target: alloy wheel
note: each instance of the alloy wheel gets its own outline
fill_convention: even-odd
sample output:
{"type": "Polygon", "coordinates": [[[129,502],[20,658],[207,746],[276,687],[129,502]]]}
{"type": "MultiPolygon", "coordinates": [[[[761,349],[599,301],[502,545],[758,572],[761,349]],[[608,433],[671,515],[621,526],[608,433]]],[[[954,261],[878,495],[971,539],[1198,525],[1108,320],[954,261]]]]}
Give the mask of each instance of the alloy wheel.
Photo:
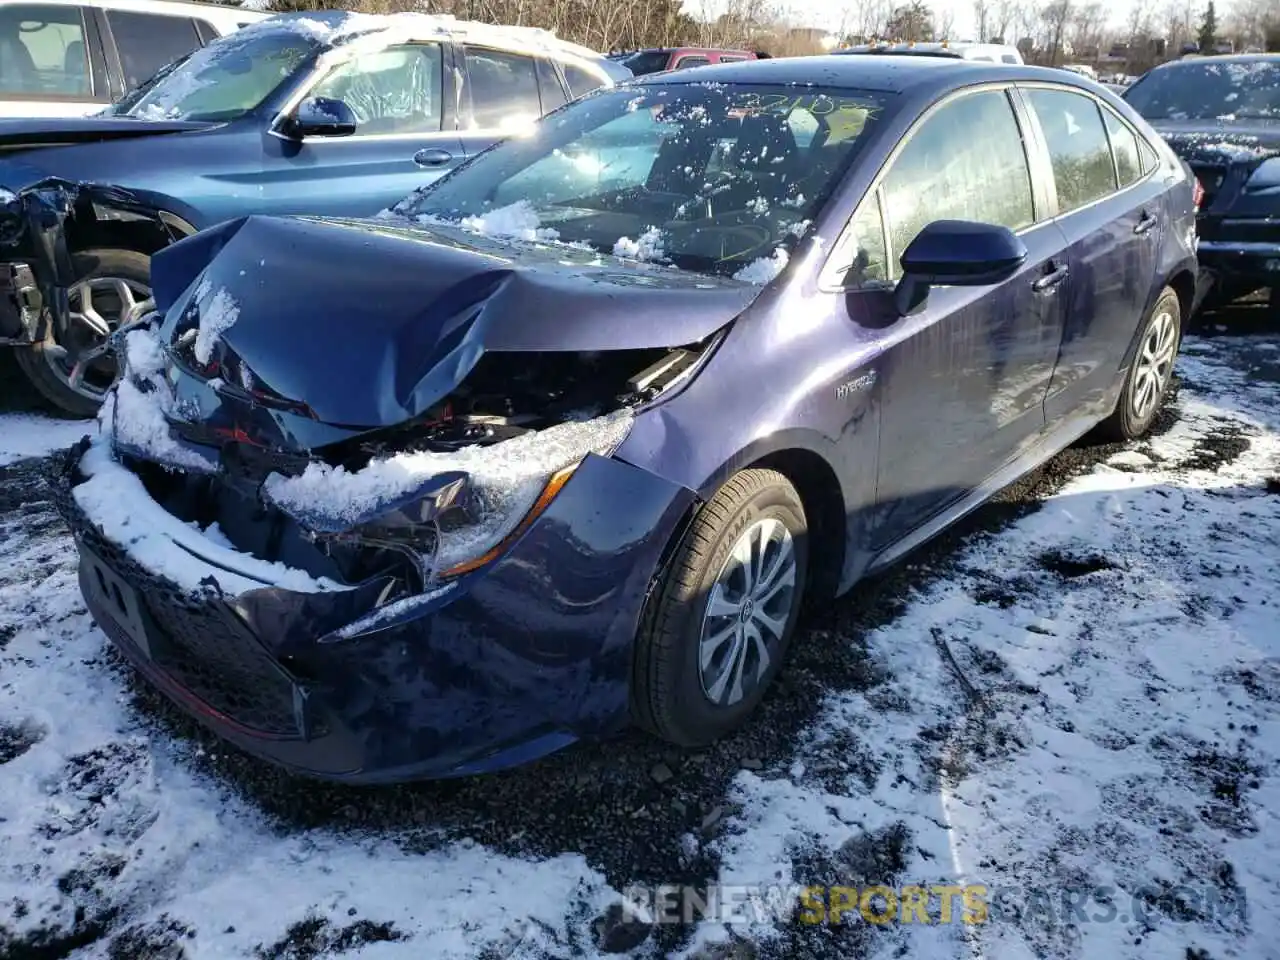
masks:
{"type": "Polygon", "coordinates": [[[781,653],[784,632],[798,598],[796,553],[791,534],[781,521],[769,517],[756,521],[739,536],[711,588],[703,619],[699,650],[699,673],[703,691],[711,702],[724,708],[737,704],[756,687],[775,658],[781,653]]]}
{"type": "Polygon", "coordinates": [[[83,279],[68,289],[68,319],[58,338],[58,350],[44,350],[45,359],[55,376],[76,394],[100,402],[116,378],[117,364],[109,349],[108,337],[123,323],[130,322],[151,306],[151,292],[144,283],[120,277],[102,276],[83,279]]]}
{"type": "Polygon", "coordinates": [[[1177,322],[1169,311],[1162,311],[1153,318],[1146,331],[1138,354],[1130,401],[1133,414],[1136,420],[1143,421],[1150,415],[1163,396],[1170,382],[1177,346],[1177,322]]]}

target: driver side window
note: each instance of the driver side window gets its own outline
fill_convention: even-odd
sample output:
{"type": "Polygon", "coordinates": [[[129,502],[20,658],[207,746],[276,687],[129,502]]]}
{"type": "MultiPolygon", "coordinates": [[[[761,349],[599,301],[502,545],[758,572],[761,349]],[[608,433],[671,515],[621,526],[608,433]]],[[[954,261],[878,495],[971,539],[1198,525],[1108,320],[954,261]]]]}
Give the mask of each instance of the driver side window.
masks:
{"type": "Polygon", "coordinates": [[[914,130],[882,184],[884,210],[889,236],[887,267],[891,281],[900,276],[899,258],[916,235],[930,222],[947,219],[977,221],[1018,230],[1035,222],[1032,187],[1026,152],[1012,107],[1005,92],[991,90],[965,95],[939,108],[914,130]]]}
{"type": "Polygon", "coordinates": [[[341,100],[351,108],[357,119],[356,135],[435,133],[441,129],[442,107],[441,91],[443,78],[441,48],[436,44],[415,44],[392,47],[358,56],[338,67],[311,89],[309,96],[341,100]]]}

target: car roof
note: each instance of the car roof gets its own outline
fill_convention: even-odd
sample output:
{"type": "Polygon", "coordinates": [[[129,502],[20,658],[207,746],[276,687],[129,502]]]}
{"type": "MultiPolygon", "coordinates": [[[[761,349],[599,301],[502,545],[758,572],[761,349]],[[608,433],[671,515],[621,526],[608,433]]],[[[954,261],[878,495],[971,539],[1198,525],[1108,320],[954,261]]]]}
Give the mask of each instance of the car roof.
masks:
{"type": "MultiPolygon", "coordinates": [[[[211,0],[92,0],[92,5],[108,9],[146,12],[183,11],[194,16],[193,11],[199,11],[202,15],[215,16],[227,21],[256,22],[268,18],[272,14],[249,8],[231,6],[211,0]]],[[[35,3],[39,5],[63,7],[80,7],[86,5],[86,0],[0,0],[0,8],[20,5],[25,6],[35,3]]]]}
{"type": "Polygon", "coordinates": [[[1234,54],[1197,55],[1193,57],[1187,57],[1169,61],[1151,69],[1163,69],[1189,63],[1248,63],[1261,62],[1280,63],[1280,53],[1242,53],[1234,54]]]}
{"type": "Polygon", "coordinates": [[[552,31],[533,27],[503,26],[459,19],[452,15],[409,12],[381,15],[329,9],[279,14],[257,25],[257,29],[302,30],[324,45],[334,47],[344,45],[363,37],[386,36],[397,42],[450,39],[456,41],[470,40],[499,48],[546,54],[557,58],[572,57],[592,63],[599,71],[604,55],[590,48],[559,38],[552,31]]]}
{"type": "Polygon", "coordinates": [[[766,59],[697,67],[638,78],[627,85],[712,83],[793,85],[799,87],[814,85],[897,93],[913,90],[944,92],[955,87],[987,81],[1046,81],[1087,91],[1096,90],[1097,85],[1069,72],[1018,64],[991,63],[946,57],[912,57],[870,54],[853,56],[830,54],[821,56],[766,59]]]}

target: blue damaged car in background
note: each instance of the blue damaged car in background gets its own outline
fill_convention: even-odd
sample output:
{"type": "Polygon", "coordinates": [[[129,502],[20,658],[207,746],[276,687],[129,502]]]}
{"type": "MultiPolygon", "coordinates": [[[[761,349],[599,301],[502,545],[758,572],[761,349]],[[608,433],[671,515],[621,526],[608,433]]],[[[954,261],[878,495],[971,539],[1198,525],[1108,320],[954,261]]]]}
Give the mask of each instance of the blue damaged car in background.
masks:
{"type": "Polygon", "coordinates": [[[537,29],[502,27],[415,14],[380,16],[322,12],[283,15],[248,26],[171,65],[100,116],[0,122],[0,344],[17,346],[21,368],[47,399],[72,415],[92,415],[116,372],[105,335],[149,298],[149,256],[165,245],[223,220],[253,212],[370,216],[577,95],[631,76],[627,70],[595,53],[537,29]]]}
{"type": "Polygon", "coordinates": [[[51,468],[56,503],[78,539],[81,587],[92,616],[134,666],[176,703],[242,749],[309,775],[353,781],[386,781],[496,770],[635,723],[675,746],[700,746],[744,725],[782,668],[794,632],[803,600],[824,602],[899,557],[1086,433],[1133,439],[1149,429],[1170,386],[1183,323],[1197,298],[1192,177],[1150,127],[1112,93],[1058,70],[916,58],[866,56],[781,59],[656,75],[584,97],[542,121],[534,135],[507,140],[373,220],[251,216],[228,222],[160,251],[153,268],[157,315],[120,334],[126,371],[103,405],[103,428],[51,468]]]}

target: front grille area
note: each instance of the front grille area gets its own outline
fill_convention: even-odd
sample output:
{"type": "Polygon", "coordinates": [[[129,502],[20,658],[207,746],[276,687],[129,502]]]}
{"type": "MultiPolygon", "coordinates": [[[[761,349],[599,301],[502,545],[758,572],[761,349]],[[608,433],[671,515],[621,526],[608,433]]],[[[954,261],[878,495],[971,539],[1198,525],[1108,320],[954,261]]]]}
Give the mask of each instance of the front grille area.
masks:
{"type": "MultiPolygon", "coordinates": [[[[149,572],[96,530],[74,500],[68,476],[81,453],[75,448],[68,455],[70,462],[50,478],[55,506],[81,542],[139,594],[161,643],[152,644],[152,663],[206,706],[253,732],[278,739],[303,737],[295,704],[295,685],[230,608],[215,598],[190,594],[168,579],[149,572]]],[[[107,629],[115,643],[129,642],[123,629],[107,629]]]]}

